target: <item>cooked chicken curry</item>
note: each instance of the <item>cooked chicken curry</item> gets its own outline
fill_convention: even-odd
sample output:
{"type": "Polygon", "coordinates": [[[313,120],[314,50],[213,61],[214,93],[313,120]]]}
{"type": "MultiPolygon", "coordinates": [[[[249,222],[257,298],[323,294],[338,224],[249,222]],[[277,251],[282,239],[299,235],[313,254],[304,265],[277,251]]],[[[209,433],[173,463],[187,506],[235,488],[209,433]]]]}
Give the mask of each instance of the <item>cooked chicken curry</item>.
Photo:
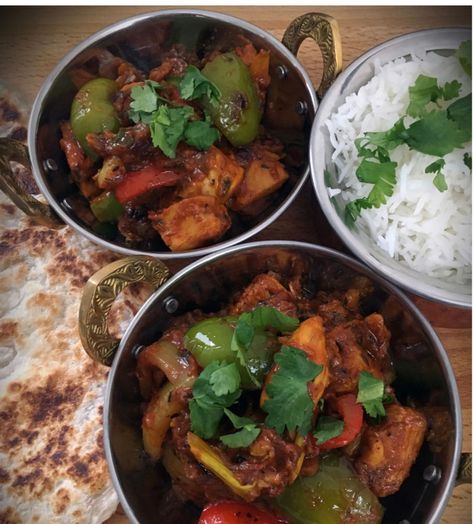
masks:
{"type": "Polygon", "coordinates": [[[363,314],[362,302],[374,291],[372,285],[365,277],[355,276],[345,290],[315,290],[309,298],[301,276],[286,278],[271,271],[257,276],[220,311],[211,315],[198,309],[175,318],[159,340],[144,349],[138,356],[137,375],[142,396],[146,402],[142,425],[145,449],[151,460],[161,461],[168,472],[179,497],[205,508],[200,522],[245,522],[238,520],[212,520],[217,511],[228,512],[230,503],[234,513],[266,514],[268,519],[257,522],[322,523],[379,523],[384,515],[380,498],[396,493],[409,474],[425,438],[427,422],[420,410],[400,404],[392,384],[395,378],[390,353],[390,333],[380,313],[363,314]]]}
{"type": "Polygon", "coordinates": [[[133,247],[153,249],[160,239],[172,251],[186,251],[215,243],[231,230],[234,222],[245,223],[245,217],[255,217],[270,205],[272,197],[289,178],[283,145],[278,139],[269,135],[262,122],[270,76],[269,72],[270,52],[263,49],[257,51],[252,44],[243,42],[242,46],[226,51],[214,51],[200,57],[176,45],[161,57],[161,63],[146,74],[131,64],[103,50],[97,52],[98,78],[84,70],[76,73],[73,79],[80,88],[72,103],[70,120],[62,123],[60,145],[65,154],[73,180],[87,204],[78,213],[97,233],[133,247]]]}

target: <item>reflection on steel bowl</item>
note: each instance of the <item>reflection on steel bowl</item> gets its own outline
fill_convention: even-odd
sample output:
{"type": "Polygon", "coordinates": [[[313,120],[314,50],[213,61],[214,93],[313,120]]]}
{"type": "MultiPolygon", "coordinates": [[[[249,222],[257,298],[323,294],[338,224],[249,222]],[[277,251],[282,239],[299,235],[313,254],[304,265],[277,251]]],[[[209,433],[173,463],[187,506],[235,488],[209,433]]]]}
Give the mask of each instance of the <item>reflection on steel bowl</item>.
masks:
{"type": "MultiPolygon", "coordinates": [[[[160,511],[168,522],[197,522],[203,505],[213,503],[202,516],[235,510],[262,511],[291,522],[343,522],[349,514],[357,522],[437,522],[452,488],[460,455],[461,424],[458,392],[445,351],[428,323],[404,295],[360,264],[332,250],[294,242],[264,242],[235,247],[192,264],[163,285],[144,306],[130,326],[113,362],[106,400],[105,431],[108,460],[123,507],[133,522],[152,522],[160,511]],[[221,501],[231,499],[239,503],[230,508],[221,501]]],[[[110,277],[106,269],[84,299],[83,312],[98,315],[101,280],[110,277]]],[[[89,352],[99,352],[104,338],[89,336],[89,352]]],[[[129,261],[130,266],[151,261],[129,261]]],[[[83,332],[93,330],[83,322],[83,332]]],[[[119,271],[111,278],[120,280],[119,271]]]]}
{"type": "MultiPolygon", "coordinates": [[[[290,205],[309,174],[308,146],[310,129],[318,103],[312,83],[294,55],[304,37],[314,37],[322,49],[324,60],[323,83],[326,87],[340,71],[341,55],[336,22],[331,17],[313,13],[296,19],[285,33],[285,45],[255,26],[229,16],[201,11],[176,10],[144,14],[115,24],[89,37],[64,57],[48,77],[38,95],[32,111],[28,133],[32,169],[39,186],[56,216],[89,238],[110,249],[127,254],[152,254],[167,258],[199,256],[247,239],[266,227],[290,205]]],[[[39,206],[20,194],[2,161],[1,175],[9,181],[1,187],[9,191],[25,211],[38,215],[39,206]]],[[[26,153],[18,150],[19,145],[10,143],[11,159],[26,161],[26,153]]],[[[2,143],[2,153],[9,146],[2,143]]]]}

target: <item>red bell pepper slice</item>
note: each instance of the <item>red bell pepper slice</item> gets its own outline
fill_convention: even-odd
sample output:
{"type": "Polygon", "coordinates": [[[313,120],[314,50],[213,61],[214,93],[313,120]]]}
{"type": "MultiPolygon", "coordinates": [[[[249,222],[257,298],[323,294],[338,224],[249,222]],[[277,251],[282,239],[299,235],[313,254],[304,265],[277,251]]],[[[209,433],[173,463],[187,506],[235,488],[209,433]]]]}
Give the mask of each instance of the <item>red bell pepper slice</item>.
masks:
{"type": "Polygon", "coordinates": [[[180,180],[181,176],[173,171],[167,170],[163,170],[153,165],[149,165],[138,171],[128,172],[122,182],[116,186],[114,192],[117,199],[122,204],[130,201],[149,191],[160,187],[173,186],[180,180]]]}
{"type": "Polygon", "coordinates": [[[354,440],[361,430],[363,421],[363,410],[360,404],[357,403],[356,396],[353,394],[346,394],[335,398],[335,399],[330,402],[330,406],[343,417],[344,425],[343,433],[323,443],[318,447],[322,450],[327,450],[342,447],[354,440]]]}
{"type": "Polygon", "coordinates": [[[244,502],[228,501],[219,501],[221,502],[212,503],[206,506],[203,510],[198,524],[281,524],[288,523],[287,519],[282,519],[252,504],[244,502]]]}

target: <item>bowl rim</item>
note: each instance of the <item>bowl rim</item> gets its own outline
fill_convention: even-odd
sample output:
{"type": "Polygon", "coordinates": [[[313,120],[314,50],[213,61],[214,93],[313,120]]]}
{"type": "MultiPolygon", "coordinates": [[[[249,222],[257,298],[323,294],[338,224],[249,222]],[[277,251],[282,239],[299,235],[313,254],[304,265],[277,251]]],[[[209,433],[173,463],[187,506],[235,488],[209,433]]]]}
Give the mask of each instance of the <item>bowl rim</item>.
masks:
{"type": "Polygon", "coordinates": [[[174,286],[191,273],[223,258],[259,248],[278,248],[304,251],[319,256],[323,255],[345,264],[367,276],[378,285],[398,298],[414,317],[432,345],[448,388],[450,411],[453,420],[454,438],[449,471],[446,479],[446,472],[443,473],[445,487],[429,514],[425,524],[435,524],[439,521],[454,488],[461,456],[463,428],[460,397],[454,372],[448,355],[440,339],[431,324],[412,301],[402,290],[355,258],[328,247],[304,242],[283,240],[269,240],[240,244],[204,257],[188,265],[176,273],[149,297],[131,321],[124,333],[110,369],[105,392],[103,421],[105,454],[112,481],[122,506],[129,519],[135,524],[139,523],[123,492],[115,467],[115,463],[111,443],[111,427],[110,410],[119,361],[127,346],[127,340],[149,308],[159,306],[160,301],[170,295],[174,286]]]}
{"type": "MultiPolygon", "coordinates": [[[[341,73],[331,86],[326,94],[320,102],[311,130],[309,155],[310,159],[312,185],[321,209],[334,230],[350,251],[372,269],[393,283],[412,293],[432,301],[469,310],[472,306],[472,294],[465,294],[458,292],[444,290],[431,283],[426,283],[416,277],[415,271],[407,267],[408,273],[403,272],[400,276],[398,271],[388,266],[371,254],[368,250],[350,230],[336,211],[328,194],[323,174],[317,170],[319,161],[316,151],[316,145],[325,120],[332,112],[334,108],[324,117],[324,113],[330,106],[330,94],[336,92],[342,88],[344,84],[361,65],[371,59],[381,51],[391,46],[412,38],[416,39],[428,36],[471,31],[472,36],[472,30],[467,27],[446,27],[416,31],[400,35],[389,39],[368,50],[348,65],[341,73]]],[[[472,289],[472,285],[466,284],[466,288],[472,289]]]]}
{"type": "MultiPolygon", "coordinates": [[[[309,158],[306,168],[291,191],[281,203],[267,218],[250,229],[233,238],[208,246],[192,250],[176,252],[168,251],[147,251],[121,246],[100,237],[81,225],[65,212],[49,189],[45,179],[41,173],[36,147],[36,140],[40,118],[43,112],[43,103],[53,84],[68,64],[82,52],[103,38],[128,28],[135,24],[169,16],[179,16],[188,15],[217,20],[237,26],[258,36],[278,50],[294,64],[304,83],[315,114],[318,108],[318,100],[314,86],[306,70],[296,56],[280,41],[270,33],[253,24],[234,16],[211,11],[195,9],[164,9],[157,11],[152,11],[125,18],[103,28],[84,39],[71,49],[54,67],[43,82],[33,103],[28,125],[28,146],[33,174],[40,190],[54,210],[65,223],[93,242],[112,251],[126,255],[143,255],[168,259],[193,258],[202,256],[231,246],[246,240],[262,231],[277,219],[290,205],[299,193],[309,176],[310,166],[309,158]]],[[[308,136],[308,146],[311,141],[308,136]]]]}

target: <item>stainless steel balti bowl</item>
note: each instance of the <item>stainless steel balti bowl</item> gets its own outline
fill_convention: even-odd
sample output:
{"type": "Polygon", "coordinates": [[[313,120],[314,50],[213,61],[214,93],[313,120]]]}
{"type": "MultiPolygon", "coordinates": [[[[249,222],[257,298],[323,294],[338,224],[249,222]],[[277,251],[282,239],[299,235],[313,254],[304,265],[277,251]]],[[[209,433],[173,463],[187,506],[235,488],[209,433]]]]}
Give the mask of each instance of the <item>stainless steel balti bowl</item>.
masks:
{"type": "Polygon", "coordinates": [[[311,126],[318,104],[315,90],[306,72],[296,58],[297,49],[305,38],[313,38],[321,48],[324,61],[324,70],[318,93],[323,94],[342,67],[341,47],[337,23],[332,17],[317,13],[303,15],[291,22],[281,42],[265,31],[242,20],[227,15],[195,10],[165,10],[137,16],[114,24],[92,35],[69,52],[58,64],[46,79],[38,94],[32,110],[28,131],[28,151],[20,143],[0,138],[0,187],[26,212],[49,224],[66,223],[91,240],[109,249],[125,254],[145,254],[169,258],[200,256],[238,243],[261,231],[273,221],[291,204],[309,174],[308,150],[311,126]],[[79,192],[68,176],[69,169],[59,145],[61,120],[68,120],[72,100],[78,89],[72,82],[79,69],[97,70],[97,57],[103,51],[124,58],[145,72],[160,64],[162,53],[174,44],[178,43],[199,53],[217,46],[221,49],[234,47],[248,40],[258,49],[265,48],[271,52],[270,68],[271,80],[263,121],[267,129],[284,143],[286,147],[296,148],[303,161],[276,195],[270,206],[256,216],[236,220],[232,228],[218,244],[185,252],[170,252],[163,242],[152,249],[138,249],[108,240],[82,219],[76,201],[79,192]],[[9,160],[28,163],[28,155],[37,184],[49,205],[40,204],[29,195],[22,193],[11,172],[9,160]]]}
{"type": "Polygon", "coordinates": [[[327,187],[338,188],[337,170],[331,158],[334,148],[331,144],[328,130],[325,123],[350,94],[355,93],[373,77],[376,63],[383,64],[401,57],[409,57],[411,53],[422,54],[428,51],[452,54],[463,41],[472,39],[471,29],[450,28],[426,30],[404,35],[390,40],[368,51],[346,68],[338,77],[322,100],[318,109],[311,134],[310,151],[311,173],[313,185],[320,205],[329,222],[346,245],[356,256],[374,270],[402,288],[428,299],[460,307],[471,307],[472,299],[471,284],[465,285],[446,281],[429,276],[421,271],[416,271],[390,257],[380,249],[362,228],[348,226],[344,219],[345,204],[341,195],[330,197],[327,187]]]}
{"type": "Polygon", "coordinates": [[[321,276],[330,267],[336,281],[352,275],[363,275],[372,281],[375,290],[364,304],[368,314],[374,311],[381,312],[391,333],[391,354],[396,370],[396,391],[404,401],[435,410],[444,422],[432,427],[408,479],[397,494],[381,500],[386,508],[383,523],[435,524],[439,520],[455,482],[461,454],[462,425],[459,394],[451,366],[441,342],[428,322],[408,298],[394,286],[355,260],[330,249],[304,243],[285,241],[268,241],[239,245],[200,259],[170,278],[168,269],[159,260],[146,257],[129,257],[113,263],[99,271],[87,284],[82,301],[80,317],[81,335],[84,346],[92,357],[108,364],[113,361],[109,377],[104,410],[105,446],[110,471],[123,508],[132,522],[143,524],[162,521],[171,524],[198,522],[199,511],[196,507],[180,502],[171,488],[168,476],[163,468],[146,460],[141,435],[141,400],[135,375],[136,357],[140,348],[157,340],[173,317],[196,308],[212,313],[228,301],[234,291],[243,289],[258,273],[274,271],[289,277],[303,266],[309,289],[323,288],[328,285],[321,276]],[[143,279],[161,286],[147,301],[130,324],[120,343],[107,334],[107,315],[114,299],[127,284],[143,279]]]}

